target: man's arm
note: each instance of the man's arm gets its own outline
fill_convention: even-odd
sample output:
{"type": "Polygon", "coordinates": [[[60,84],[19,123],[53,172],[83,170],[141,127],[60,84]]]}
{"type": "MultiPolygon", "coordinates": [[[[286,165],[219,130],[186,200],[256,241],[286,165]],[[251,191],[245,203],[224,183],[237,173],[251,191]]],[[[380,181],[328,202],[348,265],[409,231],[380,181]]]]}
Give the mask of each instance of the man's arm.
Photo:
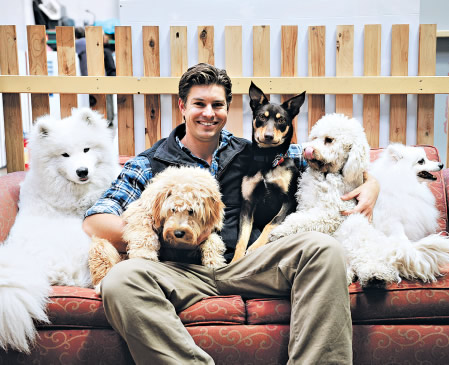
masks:
{"type": "Polygon", "coordinates": [[[342,212],[342,215],[349,215],[355,213],[360,213],[366,216],[372,222],[372,218],[373,210],[379,194],[380,188],[378,181],[372,176],[365,172],[364,175],[364,183],[354,190],[342,196],[341,199],[346,201],[355,198],[358,202],[355,208],[349,211],[342,212]]]}
{"type": "Polygon", "coordinates": [[[124,223],[123,219],[119,216],[113,214],[105,213],[88,216],[84,221],[82,225],[83,229],[90,237],[95,236],[106,239],[120,252],[125,254],[127,245],[123,240],[122,236],[124,223]]]}

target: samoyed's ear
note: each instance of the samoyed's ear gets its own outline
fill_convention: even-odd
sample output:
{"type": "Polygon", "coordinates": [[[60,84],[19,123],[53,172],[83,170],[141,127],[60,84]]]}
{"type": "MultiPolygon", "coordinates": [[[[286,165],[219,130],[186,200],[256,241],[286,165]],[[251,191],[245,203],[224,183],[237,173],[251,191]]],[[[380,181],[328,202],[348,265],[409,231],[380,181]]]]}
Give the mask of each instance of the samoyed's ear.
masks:
{"type": "Polygon", "coordinates": [[[348,158],[343,168],[342,173],[345,180],[350,183],[354,183],[357,185],[363,184],[363,173],[368,169],[369,159],[369,144],[361,142],[357,142],[352,145],[348,158]]]}
{"type": "Polygon", "coordinates": [[[101,115],[97,112],[89,108],[80,108],[78,109],[72,109],[72,115],[84,121],[90,125],[97,123],[98,120],[101,119],[101,115]]]}
{"type": "Polygon", "coordinates": [[[48,121],[50,117],[48,116],[44,116],[39,118],[35,121],[35,126],[37,133],[36,133],[39,138],[47,138],[51,129],[48,121]]]}
{"type": "Polygon", "coordinates": [[[404,157],[403,152],[403,146],[400,144],[396,144],[391,144],[387,146],[386,151],[391,159],[395,161],[398,161],[404,157]]]}

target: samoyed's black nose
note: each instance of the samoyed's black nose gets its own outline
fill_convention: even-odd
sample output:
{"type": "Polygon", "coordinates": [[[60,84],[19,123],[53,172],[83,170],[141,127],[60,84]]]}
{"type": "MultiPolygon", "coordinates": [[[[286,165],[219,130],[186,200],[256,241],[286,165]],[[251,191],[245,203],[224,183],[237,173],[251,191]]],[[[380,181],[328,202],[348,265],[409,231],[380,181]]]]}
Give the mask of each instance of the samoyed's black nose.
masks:
{"type": "Polygon", "coordinates": [[[180,230],[176,230],[174,233],[175,237],[178,238],[182,238],[185,234],[185,232],[180,230]]]}
{"type": "Polygon", "coordinates": [[[444,165],[441,161],[438,165],[440,169],[443,169],[444,165]]]}
{"type": "Polygon", "coordinates": [[[86,178],[88,175],[88,168],[84,167],[81,167],[76,170],[76,174],[81,178],[86,178]]]}

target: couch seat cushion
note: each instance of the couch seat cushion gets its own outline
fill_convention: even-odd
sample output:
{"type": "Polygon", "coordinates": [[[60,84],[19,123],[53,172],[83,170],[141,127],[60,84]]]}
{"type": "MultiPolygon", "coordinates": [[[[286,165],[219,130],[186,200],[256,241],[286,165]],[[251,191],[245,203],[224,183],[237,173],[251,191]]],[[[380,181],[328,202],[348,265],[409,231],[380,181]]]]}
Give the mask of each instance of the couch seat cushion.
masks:
{"type": "Polygon", "coordinates": [[[179,317],[186,326],[191,326],[201,324],[244,324],[246,319],[245,310],[245,305],[242,298],[239,296],[236,295],[232,296],[222,296],[208,297],[196,303],[190,307],[179,313],[179,317]]]}
{"type": "Polygon", "coordinates": [[[268,299],[251,299],[246,302],[247,318],[248,324],[252,325],[259,324],[289,324],[290,320],[291,306],[289,299],[285,298],[272,298],[268,299]]]}
{"type": "Polygon", "coordinates": [[[93,289],[76,287],[58,286],[53,286],[53,291],[50,296],[50,301],[48,305],[48,313],[51,323],[50,325],[40,324],[39,328],[48,327],[72,327],[95,328],[101,328],[110,327],[105,315],[101,298],[97,295],[93,289]]]}
{"type": "Polygon", "coordinates": [[[441,324],[449,324],[449,277],[445,276],[440,278],[437,282],[431,283],[414,282],[405,280],[398,284],[393,284],[389,285],[384,289],[363,289],[357,284],[353,284],[349,287],[350,291],[350,298],[352,317],[354,324],[399,323],[407,322],[408,324],[412,323],[441,324]]]}

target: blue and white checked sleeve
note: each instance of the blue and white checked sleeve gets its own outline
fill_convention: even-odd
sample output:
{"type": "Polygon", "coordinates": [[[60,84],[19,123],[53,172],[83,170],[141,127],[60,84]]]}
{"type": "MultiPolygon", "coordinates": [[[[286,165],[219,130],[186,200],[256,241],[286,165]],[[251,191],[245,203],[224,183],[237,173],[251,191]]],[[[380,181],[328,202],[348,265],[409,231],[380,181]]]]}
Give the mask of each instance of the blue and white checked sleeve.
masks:
{"type": "Polygon", "coordinates": [[[150,181],[153,176],[152,170],[148,158],[138,156],[126,162],[126,163],[117,179],[113,182],[111,186],[95,204],[85,213],[85,217],[95,214],[102,213],[109,213],[117,215],[121,215],[130,203],[139,198],[146,185],[150,181]]]}
{"type": "Polygon", "coordinates": [[[294,160],[297,164],[297,166],[302,172],[307,167],[307,163],[303,156],[303,150],[302,145],[298,144],[291,144],[288,151],[289,156],[294,159],[294,160]]]}

